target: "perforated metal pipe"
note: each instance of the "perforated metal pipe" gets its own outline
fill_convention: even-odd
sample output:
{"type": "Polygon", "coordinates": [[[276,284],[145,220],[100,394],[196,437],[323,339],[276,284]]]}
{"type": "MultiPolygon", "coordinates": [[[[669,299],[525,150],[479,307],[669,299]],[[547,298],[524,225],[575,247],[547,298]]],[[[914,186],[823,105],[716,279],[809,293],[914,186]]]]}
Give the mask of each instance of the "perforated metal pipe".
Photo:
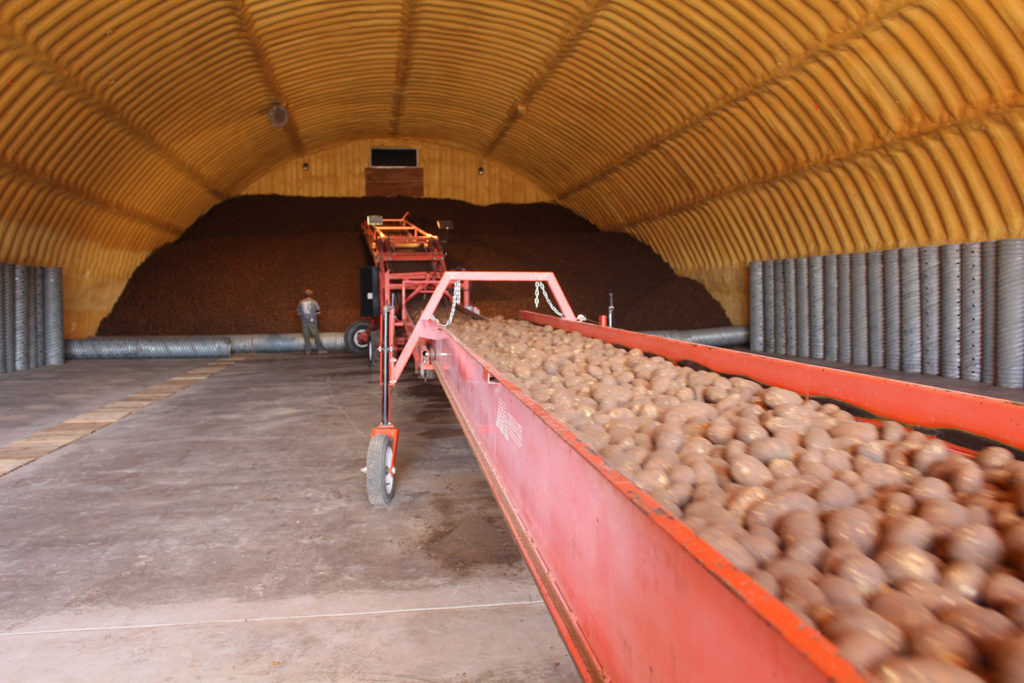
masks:
{"type": "Polygon", "coordinates": [[[796,296],[796,334],[797,342],[796,355],[800,357],[810,357],[810,337],[809,302],[810,294],[809,289],[808,258],[796,258],[795,262],[796,296]]]}
{"type": "Polygon", "coordinates": [[[176,358],[211,357],[225,357],[230,355],[230,341],[226,337],[93,337],[86,339],[70,339],[65,342],[65,356],[69,359],[176,358]]]}
{"type": "Polygon", "coordinates": [[[727,347],[732,346],[743,346],[749,344],[750,336],[748,327],[742,326],[709,328],[694,330],[663,330],[643,331],[644,334],[711,346],[727,347]]]}
{"type": "Polygon", "coordinates": [[[15,347],[16,343],[15,324],[15,267],[10,264],[2,264],[3,293],[3,312],[4,324],[2,346],[2,350],[4,357],[4,364],[7,372],[15,372],[15,347]]]}
{"type": "Polygon", "coordinates": [[[887,250],[882,253],[884,280],[884,309],[883,313],[885,329],[885,367],[890,370],[899,371],[902,366],[901,292],[900,263],[899,250],[887,250]]]}
{"type": "Polygon", "coordinates": [[[787,330],[786,317],[787,295],[785,276],[785,266],[783,260],[776,260],[774,270],[774,282],[775,322],[774,326],[775,340],[775,354],[787,354],[787,330]]]}
{"type": "Polygon", "coordinates": [[[935,246],[925,246],[918,249],[919,259],[921,303],[921,343],[922,373],[932,375],[938,375],[940,371],[940,304],[939,249],[935,246]]]}
{"type": "Polygon", "coordinates": [[[1002,387],[1014,389],[1024,388],[1024,239],[1006,239],[998,241],[997,261],[998,265],[997,278],[998,293],[997,302],[996,383],[1002,387]]]}
{"type": "Polygon", "coordinates": [[[961,358],[960,377],[965,380],[982,381],[982,246],[980,242],[961,244],[961,338],[960,342],[961,358]]]}
{"type": "Polygon", "coordinates": [[[856,365],[868,365],[868,317],[866,253],[852,253],[850,257],[850,297],[851,301],[850,330],[851,362],[856,365]]]}
{"type": "Polygon", "coordinates": [[[838,361],[849,364],[852,360],[851,340],[852,324],[851,326],[852,310],[850,259],[850,254],[838,254],[837,259],[837,279],[838,283],[837,304],[837,329],[838,361]]]}
{"type": "Polygon", "coordinates": [[[749,266],[749,329],[750,347],[752,351],[761,352],[765,351],[764,324],[764,305],[763,264],[759,262],[751,262],[749,266]]]}
{"type": "Polygon", "coordinates": [[[14,326],[15,338],[14,342],[15,358],[14,366],[16,371],[28,369],[29,365],[28,355],[29,351],[28,341],[28,280],[29,276],[27,266],[14,265],[14,326]]]}
{"type": "Polygon", "coordinates": [[[867,315],[868,325],[868,362],[873,367],[883,367],[885,363],[884,289],[884,282],[882,252],[876,251],[867,253],[866,258],[867,315]]]}
{"type": "Polygon", "coordinates": [[[5,373],[9,371],[7,360],[7,329],[8,325],[7,312],[7,268],[6,264],[0,264],[0,372],[5,373]]]}
{"type": "Polygon", "coordinates": [[[837,361],[839,352],[838,343],[838,280],[836,255],[832,254],[823,256],[824,264],[824,306],[823,310],[824,320],[824,358],[829,361],[837,361]]]}
{"type": "Polygon", "coordinates": [[[774,275],[775,261],[764,261],[763,266],[763,296],[765,352],[773,354],[776,350],[775,321],[775,279],[774,275]]]}
{"type": "Polygon", "coordinates": [[[783,261],[784,267],[785,297],[786,350],[787,355],[795,356],[797,352],[797,299],[796,276],[796,259],[788,258],[783,261]]]}
{"type": "Polygon", "coordinates": [[[961,365],[961,313],[962,309],[961,292],[962,267],[961,262],[961,245],[944,245],[939,249],[940,275],[940,374],[945,377],[959,378],[961,365]]]}
{"type": "Polygon", "coordinates": [[[824,282],[824,260],[822,256],[813,256],[808,258],[809,304],[808,321],[810,340],[810,356],[815,359],[823,359],[825,355],[825,334],[824,309],[825,305],[824,282]]]}
{"type": "Polygon", "coordinates": [[[44,268],[44,331],[45,365],[60,365],[64,363],[63,303],[62,282],[62,272],[60,268],[44,268]]]}
{"type": "MultiPolygon", "coordinates": [[[[288,334],[268,334],[228,335],[231,353],[264,353],[297,352],[304,351],[304,341],[301,333],[290,333],[288,334]]],[[[332,351],[345,349],[345,333],[329,332],[321,332],[320,336],[325,348],[332,351]]]]}
{"type": "Polygon", "coordinates": [[[33,367],[43,366],[45,362],[45,335],[44,298],[44,288],[45,284],[44,269],[40,267],[31,268],[33,285],[32,304],[32,324],[33,336],[32,357],[33,367]]]}
{"type": "Polygon", "coordinates": [[[922,372],[922,360],[921,343],[922,339],[921,308],[920,251],[915,247],[900,249],[901,316],[902,324],[902,365],[901,369],[905,372],[918,373],[922,372]]]}
{"type": "Polygon", "coordinates": [[[992,241],[982,242],[982,382],[992,384],[996,383],[997,289],[997,241],[992,241]]]}

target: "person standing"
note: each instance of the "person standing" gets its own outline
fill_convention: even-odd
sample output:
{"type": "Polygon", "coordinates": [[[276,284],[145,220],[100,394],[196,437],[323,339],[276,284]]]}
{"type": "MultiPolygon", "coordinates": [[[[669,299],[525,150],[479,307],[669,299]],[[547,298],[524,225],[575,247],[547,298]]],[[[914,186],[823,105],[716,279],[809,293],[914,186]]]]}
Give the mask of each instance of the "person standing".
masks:
{"type": "Polygon", "coordinates": [[[304,342],[304,349],[306,354],[309,354],[311,349],[310,337],[312,336],[318,347],[318,353],[327,353],[319,334],[317,318],[320,311],[320,307],[317,301],[312,298],[313,291],[310,289],[305,289],[305,298],[301,299],[297,307],[297,313],[300,317],[304,342]]]}

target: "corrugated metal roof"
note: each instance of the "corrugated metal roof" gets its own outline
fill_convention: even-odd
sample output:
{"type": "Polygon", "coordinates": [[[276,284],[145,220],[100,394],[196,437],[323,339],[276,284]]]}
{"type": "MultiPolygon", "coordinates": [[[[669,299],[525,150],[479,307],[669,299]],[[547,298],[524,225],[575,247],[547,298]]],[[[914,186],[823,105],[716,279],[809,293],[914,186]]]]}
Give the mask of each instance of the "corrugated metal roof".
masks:
{"type": "Polygon", "coordinates": [[[679,273],[702,277],[719,297],[741,297],[742,281],[736,274],[750,260],[1024,235],[1024,4],[1016,0],[841,0],[499,0],[174,0],[6,0],[0,6],[0,261],[65,266],[70,317],[80,310],[86,334],[144,256],[185,229],[197,216],[287,161],[360,139],[396,137],[451,146],[509,168],[604,229],[630,232],[652,245],[679,273]],[[274,102],[287,106],[290,121],[282,129],[269,125],[266,112],[274,102]]]}

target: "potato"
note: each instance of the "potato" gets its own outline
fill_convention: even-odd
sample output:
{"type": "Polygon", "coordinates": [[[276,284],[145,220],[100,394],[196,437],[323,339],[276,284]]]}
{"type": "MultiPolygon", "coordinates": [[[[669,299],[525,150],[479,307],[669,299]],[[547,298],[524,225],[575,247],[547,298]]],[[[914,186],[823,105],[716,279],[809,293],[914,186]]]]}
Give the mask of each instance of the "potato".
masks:
{"type": "Polygon", "coordinates": [[[938,614],[942,621],[955,627],[966,635],[984,652],[988,652],[997,648],[1001,640],[1018,632],[1017,628],[1013,622],[998,611],[973,604],[966,604],[961,606],[951,608],[938,614]]]}
{"type": "Polygon", "coordinates": [[[887,545],[881,548],[875,556],[875,560],[884,571],[890,582],[897,584],[903,581],[916,579],[936,583],[940,577],[939,566],[940,562],[938,558],[924,550],[910,545],[887,545]]]}
{"type": "Polygon", "coordinates": [[[763,486],[772,481],[774,477],[766,465],[759,459],[751,455],[741,455],[732,459],[729,466],[729,473],[733,480],[745,486],[763,486]]]}
{"type": "Polygon", "coordinates": [[[918,515],[933,526],[933,537],[937,540],[943,540],[949,537],[955,530],[968,522],[968,516],[966,508],[951,500],[935,499],[934,498],[923,501],[918,511],[918,515]]]}
{"type": "Polygon", "coordinates": [[[907,593],[893,589],[882,589],[871,602],[870,607],[875,612],[897,626],[906,634],[916,633],[921,627],[938,622],[934,614],[919,602],[910,597],[907,593]]]}
{"type": "Polygon", "coordinates": [[[997,572],[991,575],[984,589],[984,598],[986,603],[993,607],[1002,608],[1012,605],[1024,605],[1024,581],[1017,577],[1007,573],[997,572]]]}
{"type": "Polygon", "coordinates": [[[984,470],[993,470],[1009,466],[1015,459],[1013,453],[1009,450],[1003,447],[995,446],[990,446],[979,450],[976,456],[976,461],[984,470]]]}
{"type": "Polygon", "coordinates": [[[886,544],[891,545],[909,545],[927,550],[931,548],[934,533],[930,524],[922,518],[912,515],[906,515],[899,517],[888,517],[883,524],[883,537],[886,544]]]}
{"type": "Polygon", "coordinates": [[[761,401],[769,408],[777,408],[786,405],[803,403],[804,399],[800,394],[789,390],[777,387],[770,387],[761,392],[761,401]]]}
{"type": "Polygon", "coordinates": [[[1017,683],[1024,680],[1024,633],[1016,633],[1002,640],[991,648],[990,661],[992,661],[995,675],[993,679],[996,683],[1017,683]]]}
{"type": "Polygon", "coordinates": [[[908,493],[920,502],[930,499],[936,498],[941,499],[950,499],[953,495],[953,490],[951,485],[947,482],[935,477],[925,476],[914,481],[908,493]]]}
{"type": "Polygon", "coordinates": [[[888,659],[879,664],[875,672],[877,677],[881,683],[983,683],[983,679],[968,671],[940,660],[922,657],[907,657],[901,656],[888,659]]]}
{"type": "Polygon", "coordinates": [[[806,538],[822,539],[824,527],[818,514],[814,511],[807,509],[797,509],[783,516],[778,522],[777,531],[784,545],[788,546],[806,538]]]}
{"type": "Polygon", "coordinates": [[[967,668],[976,666],[980,659],[980,652],[972,640],[957,628],[933,619],[931,623],[924,624],[914,632],[911,642],[911,650],[913,654],[939,660],[955,666],[967,668]]]}
{"type": "Polygon", "coordinates": [[[835,575],[848,581],[855,586],[858,592],[865,598],[872,598],[886,584],[886,574],[882,567],[873,559],[859,552],[856,552],[838,560],[833,571],[835,575]]]}
{"type": "Polygon", "coordinates": [[[989,577],[988,571],[976,563],[956,560],[946,565],[942,572],[941,584],[955,593],[973,602],[978,602],[982,599],[983,593],[989,577]]]}
{"type": "Polygon", "coordinates": [[[870,609],[851,606],[835,613],[835,617],[823,625],[822,631],[828,637],[835,640],[852,633],[868,633],[885,643],[895,652],[901,651],[906,645],[906,637],[899,627],[870,609]]]}
{"type": "Polygon", "coordinates": [[[767,436],[763,436],[755,439],[749,442],[749,450],[750,454],[762,462],[767,463],[777,459],[790,460],[794,459],[794,451],[792,446],[779,439],[767,436]]]}
{"type": "Polygon", "coordinates": [[[833,639],[841,655],[859,670],[866,671],[872,669],[883,661],[892,657],[895,653],[894,648],[884,639],[873,633],[866,631],[853,630],[842,634],[833,639]]]}
{"type": "Polygon", "coordinates": [[[830,544],[845,541],[853,544],[862,552],[869,554],[873,551],[878,539],[878,527],[874,518],[864,510],[855,507],[831,511],[825,518],[825,537],[830,544]]]}
{"type": "Polygon", "coordinates": [[[822,591],[828,603],[839,609],[847,605],[862,607],[867,605],[865,597],[853,582],[834,574],[825,574],[817,585],[822,591]]]}
{"type": "Polygon", "coordinates": [[[1004,543],[998,532],[990,526],[976,523],[967,523],[957,528],[950,536],[945,548],[945,558],[952,562],[961,561],[975,563],[987,569],[991,569],[1002,560],[1006,550],[1004,543]]]}
{"type": "Polygon", "coordinates": [[[837,479],[830,479],[819,488],[815,496],[822,512],[825,513],[854,505],[857,501],[857,495],[850,486],[837,479]]]}

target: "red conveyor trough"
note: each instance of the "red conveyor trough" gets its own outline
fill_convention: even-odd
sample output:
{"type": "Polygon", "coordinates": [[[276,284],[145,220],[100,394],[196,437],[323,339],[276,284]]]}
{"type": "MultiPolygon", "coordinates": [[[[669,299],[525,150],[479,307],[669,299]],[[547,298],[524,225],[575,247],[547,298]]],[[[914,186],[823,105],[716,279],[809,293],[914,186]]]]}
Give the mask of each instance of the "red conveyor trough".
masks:
{"type": "MultiPolygon", "coordinates": [[[[575,436],[448,331],[430,322],[435,369],[576,663],[585,680],[640,681],[862,681],[860,676],[834,646],[741,572],[583,444],[575,436]]],[[[877,415],[926,428],[962,430],[1024,449],[1024,405],[1015,403],[672,340],[524,312],[522,317],[534,323],[551,325],[679,361],[689,360],[726,375],[738,375],[812,396],[827,396],[877,415]]]]}

